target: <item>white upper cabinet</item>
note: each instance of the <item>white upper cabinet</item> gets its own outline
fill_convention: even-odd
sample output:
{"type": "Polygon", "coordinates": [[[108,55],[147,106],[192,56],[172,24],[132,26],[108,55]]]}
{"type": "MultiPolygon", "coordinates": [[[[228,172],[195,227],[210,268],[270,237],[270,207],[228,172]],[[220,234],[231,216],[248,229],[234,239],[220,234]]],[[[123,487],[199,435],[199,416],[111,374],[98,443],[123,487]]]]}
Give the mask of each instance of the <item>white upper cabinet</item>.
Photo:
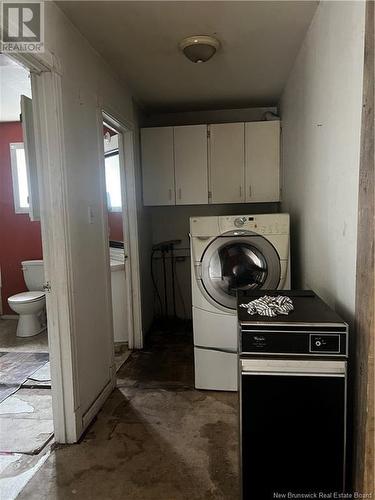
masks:
{"type": "Polygon", "coordinates": [[[264,121],[262,122],[250,122],[245,124],[245,170],[246,202],[275,202],[280,200],[280,121],[264,121]]]}
{"type": "Polygon", "coordinates": [[[141,128],[142,174],[143,172],[143,199],[144,205],[175,205],[174,160],[173,133],[173,127],[141,128]]]}
{"type": "Polygon", "coordinates": [[[226,124],[217,124],[209,126],[210,134],[210,179],[211,203],[239,203],[245,201],[244,184],[244,123],[230,123],[226,124]]]}
{"type": "Polygon", "coordinates": [[[276,202],[280,200],[280,121],[263,121],[261,122],[191,125],[186,126],[145,128],[141,130],[142,165],[143,177],[143,197],[144,205],[182,205],[216,203],[214,204],[253,202],[276,202]]]}
{"type": "Polygon", "coordinates": [[[193,125],[191,126],[180,126],[174,128],[175,177],[176,195],[176,205],[195,204],[208,204],[208,182],[207,159],[207,125],[193,125]]]}

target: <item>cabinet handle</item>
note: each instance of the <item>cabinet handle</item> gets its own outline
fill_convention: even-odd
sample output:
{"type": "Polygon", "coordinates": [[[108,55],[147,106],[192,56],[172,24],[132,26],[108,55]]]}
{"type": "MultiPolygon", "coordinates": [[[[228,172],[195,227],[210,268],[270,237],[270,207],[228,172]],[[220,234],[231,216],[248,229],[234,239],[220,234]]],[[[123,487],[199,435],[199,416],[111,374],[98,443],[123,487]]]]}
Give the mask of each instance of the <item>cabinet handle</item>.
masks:
{"type": "Polygon", "coordinates": [[[182,191],[180,187],[178,190],[178,197],[180,201],[182,196],[182,191]]]}
{"type": "Polygon", "coordinates": [[[242,185],[241,187],[240,185],[239,190],[240,199],[242,199],[242,185]]]}
{"type": "Polygon", "coordinates": [[[249,196],[251,199],[252,195],[252,189],[250,184],[249,186],[249,196]]]}
{"type": "Polygon", "coordinates": [[[169,195],[169,199],[171,202],[172,198],[172,189],[169,189],[168,191],[169,195]]]}

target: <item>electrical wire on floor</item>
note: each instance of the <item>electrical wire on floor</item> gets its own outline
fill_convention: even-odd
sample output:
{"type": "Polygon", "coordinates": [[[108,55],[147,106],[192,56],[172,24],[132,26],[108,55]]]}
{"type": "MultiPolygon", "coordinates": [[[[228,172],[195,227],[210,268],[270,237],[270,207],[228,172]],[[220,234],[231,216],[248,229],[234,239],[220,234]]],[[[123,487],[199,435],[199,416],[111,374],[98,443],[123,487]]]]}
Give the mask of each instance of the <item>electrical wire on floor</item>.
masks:
{"type": "MultiPolygon", "coordinates": [[[[178,275],[177,268],[174,269],[176,269],[175,274],[176,282],[176,286],[180,299],[183,311],[183,317],[185,321],[185,330],[187,325],[186,321],[188,318],[187,319],[187,314],[186,307],[182,292],[181,286],[178,275]]],[[[176,264],[177,262],[177,258],[175,258],[176,264]]]]}
{"type": "MultiPolygon", "coordinates": [[[[165,331],[170,330],[177,334],[179,330],[182,333],[190,330],[191,319],[187,317],[187,311],[180,280],[179,272],[176,267],[181,260],[182,256],[175,256],[175,245],[181,244],[181,240],[162,241],[152,247],[151,258],[151,275],[154,292],[154,305],[155,327],[165,331]],[[158,259],[161,263],[161,271],[159,268],[155,269],[155,263],[158,259]],[[164,287],[164,292],[160,291],[159,276],[161,272],[160,278],[164,287]],[[179,304],[182,316],[177,314],[177,300],[179,304]],[[171,298],[172,300],[171,304],[168,303],[171,298]],[[160,307],[160,315],[158,313],[160,307]]],[[[183,261],[190,256],[183,255],[183,261]]],[[[183,249],[178,248],[178,252],[183,249]]],[[[189,250],[185,247],[183,250],[189,250]]]]}
{"type": "Polygon", "coordinates": [[[150,264],[151,270],[151,277],[154,289],[154,312],[155,314],[155,311],[157,316],[157,312],[155,310],[155,293],[158,300],[160,307],[160,317],[164,316],[163,315],[163,307],[161,297],[156,283],[153,266],[154,258],[154,254],[159,250],[154,248],[151,253],[151,260],[150,264]]]}

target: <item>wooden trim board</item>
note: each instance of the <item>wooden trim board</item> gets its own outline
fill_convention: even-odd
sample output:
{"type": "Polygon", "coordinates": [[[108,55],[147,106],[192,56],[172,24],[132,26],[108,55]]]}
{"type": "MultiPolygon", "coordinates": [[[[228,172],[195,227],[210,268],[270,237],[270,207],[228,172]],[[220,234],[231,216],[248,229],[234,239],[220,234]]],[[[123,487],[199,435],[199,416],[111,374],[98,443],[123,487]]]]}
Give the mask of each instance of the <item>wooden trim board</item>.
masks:
{"type": "Polygon", "coordinates": [[[366,6],[365,48],[364,67],[362,125],[361,130],[361,148],[359,182],[357,251],[356,302],[355,327],[356,343],[355,362],[356,366],[354,422],[354,490],[362,493],[373,494],[374,490],[374,315],[374,162],[374,32],[375,15],[374,1],[367,1],[366,6]]]}

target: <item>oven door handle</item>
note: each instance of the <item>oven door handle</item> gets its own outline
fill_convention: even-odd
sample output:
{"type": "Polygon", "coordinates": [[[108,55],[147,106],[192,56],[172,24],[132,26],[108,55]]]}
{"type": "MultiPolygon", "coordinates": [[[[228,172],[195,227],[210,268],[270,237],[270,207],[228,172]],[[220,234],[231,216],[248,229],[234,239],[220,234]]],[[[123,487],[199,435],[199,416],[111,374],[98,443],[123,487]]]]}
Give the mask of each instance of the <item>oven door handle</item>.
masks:
{"type": "Polygon", "coordinates": [[[244,359],[240,360],[241,375],[253,375],[257,374],[270,375],[281,375],[310,376],[346,376],[347,370],[347,365],[346,361],[325,360],[301,360],[267,359],[244,359]]]}

